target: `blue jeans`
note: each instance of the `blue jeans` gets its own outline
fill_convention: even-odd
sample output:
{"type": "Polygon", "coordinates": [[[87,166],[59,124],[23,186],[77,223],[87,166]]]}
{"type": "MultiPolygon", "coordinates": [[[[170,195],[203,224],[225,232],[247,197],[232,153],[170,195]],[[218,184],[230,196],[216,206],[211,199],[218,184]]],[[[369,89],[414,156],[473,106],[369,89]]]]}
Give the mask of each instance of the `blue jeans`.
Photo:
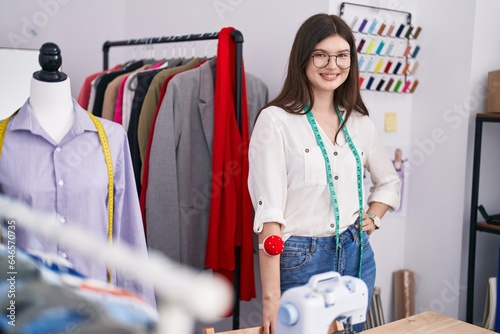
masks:
{"type": "MultiPolygon", "coordinates": [[[[280,269],[281,293],[288,289],[306,284],[311,276],[324,272],[335,271],[342,275],[358,277],[360,250],[360,238],[359,231],[352,225],[340,235],[340,246],[338,250],[338,261],[335,255],[336,243],[335,236],[327,237],[310,237],[292,236],[286,241],[284,250],[280,256],[280,269]],[[339,265],[337,270],[337,262],[339,265]]],[[[368,299],[368,308],[372,298],[376,274],[376,267],[374,258],[374,254],[369,242],[369,236],[365,233],[363,233],[364,248],[362,262],[362,279],[367,285],[369,294],[368,299]]],[[[364,322],[353,327],[356,332],[361,332],[364,326],[364,322]]]]}

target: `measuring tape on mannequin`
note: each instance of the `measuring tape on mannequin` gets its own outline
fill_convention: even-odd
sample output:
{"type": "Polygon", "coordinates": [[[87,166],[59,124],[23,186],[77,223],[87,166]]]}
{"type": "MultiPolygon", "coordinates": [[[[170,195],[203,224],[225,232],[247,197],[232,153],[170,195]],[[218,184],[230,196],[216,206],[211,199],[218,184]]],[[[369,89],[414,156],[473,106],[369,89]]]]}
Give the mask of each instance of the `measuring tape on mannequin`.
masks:
{"type": "MultiPolygon", "coordinates": [[[[111,246],[113,238],[113,236],[114,192],[114,177],[112,159],[108,139],[102,124],[98,118],[90,113],[88,114],[96,127],[104,155],[108,176],[108,239],[111,246]]],[[[0,122],[0,156],[1,156],[3,144],[8,122],[12,116],[11,116],[0,122]]],[[[108,281],[112,283],[112,270],[108,265],[107,277],[108,281]]]]}
{"type": "MultiPolygon", "coordinates": [[[[108,177],[108,238],[110,245],[112,245],[113,237],[113,231],[114,197],[114,177],[112,159],[108,141],[104,128],[102,124],[97,117],[88,112],[90,117],[95,125],[98,132],[99,137],[103,151],[104,156],[107,167],[108,177]]],[[[112,269],[108,265],[108,281],[112,283],[112,269]]]]}

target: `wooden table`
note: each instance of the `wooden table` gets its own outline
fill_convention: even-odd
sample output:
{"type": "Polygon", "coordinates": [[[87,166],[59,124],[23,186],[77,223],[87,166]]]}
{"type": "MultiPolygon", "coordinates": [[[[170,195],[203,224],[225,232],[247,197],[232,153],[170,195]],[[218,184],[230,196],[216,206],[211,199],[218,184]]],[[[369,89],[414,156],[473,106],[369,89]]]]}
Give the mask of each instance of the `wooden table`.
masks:
{"type": "Polygon", "coordinates": [[[364,334],[395,334],[399,333],[403,334],[412,333],[416,334],[443,333],[450,334],[454,333],[461,334],[478,334],[495,333],[491,331],[462,321],[429,311],[403,319],[399,320],[368,330],[361,332],[364,334]]]}

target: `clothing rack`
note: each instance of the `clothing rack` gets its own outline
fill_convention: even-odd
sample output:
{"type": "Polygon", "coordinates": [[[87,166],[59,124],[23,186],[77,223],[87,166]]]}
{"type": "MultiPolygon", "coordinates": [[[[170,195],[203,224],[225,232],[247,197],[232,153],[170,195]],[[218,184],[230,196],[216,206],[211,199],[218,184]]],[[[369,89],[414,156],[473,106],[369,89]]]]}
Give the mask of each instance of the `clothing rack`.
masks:
{"type": "MultiPolygon", "coordinates": [[[[218,39],[219,33],[217,32],[210,33],[207,33],[169,36],[135,39],[116,41],[106,41],[103,45],[103,69],[106,70],[109,68],[109,52],[111,47],[145,45],[159,44],[174,43],[195,41],[210,40],[218,39]]],[[[241,131],[241,124],[242,84],[242,71],[243,57],[242,48],[244,39],[242,33],[238,30],[233,30],[231,34],[236,44],[236,95],[235,102],[236,118],[241,131]]]]}
{"type": "MultiPolygon", "coordinates": [[[[109,68],[109,52],[111,47],[146,45],[186,42],[209,40],[216,40],[219,36],[218,32],[182,35],[177,35],[161,37],[146,38],[115,41],[106,41],[103,45],[103,69],[106,70],[109,68]]],[[[235,42],[236,74],[236,82],[235,107],[236,119],[238,126],[241,132],[242,91],[243,54],[242,50],[244,38],[241,32],[235,29],[231,33],[232,37],[235,42]]],[[[240,315],[239,292],[240,282],[239,271],[239,261],[236,261],[234,283],[234,290],[235,296],[233,310],[233,329],[239,329],[240,325],[240,315]]],[[[240,247],[236,247],[235,254],[237,260],[240,256],[240,247]]]]}

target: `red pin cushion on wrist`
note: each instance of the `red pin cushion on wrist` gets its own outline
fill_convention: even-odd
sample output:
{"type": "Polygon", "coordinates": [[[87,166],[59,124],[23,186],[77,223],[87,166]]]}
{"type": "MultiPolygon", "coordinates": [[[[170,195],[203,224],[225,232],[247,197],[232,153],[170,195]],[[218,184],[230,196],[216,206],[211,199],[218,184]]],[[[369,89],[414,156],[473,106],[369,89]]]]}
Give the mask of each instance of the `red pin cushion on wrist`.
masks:
{"type": "Polygon", "coordinates": [[[261,249],[269,256],[274,256],[278,255],[283,251],[284,247],[284,243],[281,237],[277,235],[268,235],[264,240],[262,244],[259,244],[259,249],[261,249]]]}

